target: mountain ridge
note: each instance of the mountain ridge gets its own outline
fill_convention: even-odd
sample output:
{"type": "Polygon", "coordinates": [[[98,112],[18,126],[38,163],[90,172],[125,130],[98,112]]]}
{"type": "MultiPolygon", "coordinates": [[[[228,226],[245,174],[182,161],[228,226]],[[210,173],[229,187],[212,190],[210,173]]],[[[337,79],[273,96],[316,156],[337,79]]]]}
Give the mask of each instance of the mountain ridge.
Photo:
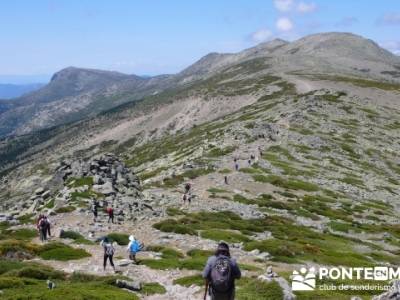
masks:
{"type": "Polygon", "coordinates": [[[156,76],[145,78],[135,75],[129,75],[117,72],[73,67],[68,67],[54,74],[49,84],[36,91],[12,101],[0,101],[0,136],[22,134],[71,121],[80,120],[128,102],[137,100],[165,90],[172,89],[210,78],[215,74],[222,71],[230,66],[257,58],[265,61],[270,68],[264,72],[290,74],[294,72],[309,72],[319,74],[345,74],[358,77],[399,82],[400,74],[400,59],[396,56],[378,46],[375,42],[350,33],[337,33],[333,32],[310,35],[293,42],[288,42],[278,39],[263,43],[236,53],[209,53],[177,74],[156,76]],[[18,120],[14,119],[16,114],[20,116],[18,120]]]}

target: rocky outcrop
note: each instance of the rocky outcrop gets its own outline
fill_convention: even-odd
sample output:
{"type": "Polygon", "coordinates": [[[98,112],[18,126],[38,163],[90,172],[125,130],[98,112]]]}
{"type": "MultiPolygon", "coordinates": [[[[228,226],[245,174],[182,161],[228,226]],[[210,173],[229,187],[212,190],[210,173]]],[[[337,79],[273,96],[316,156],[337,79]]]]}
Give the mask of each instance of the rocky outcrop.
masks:
{"type": "Polygon", "coordinates": [[[62,161],[57,169],[56,177],[61,178],[64,182],[64,187],[56,197],[56,206],[61,206],[67,204],[72,204],[76,199],[76,195],[90,195],[87,200],[89,205],[94,198],[98,201],[100,208],[113,207],[116,215],[117,221],[131,220],[140,218],[144,215],[158,215],[160,212],[153,208],[153,202],[145,198],[142,192],[140,181],[138,176],[130,169],[115,155],[108,153],[90,159],[86,161],[70,161],[68,160],[62,161]],[[92,185],[80,184],[78,182],[84,178],[92,178],[92,185]]]}

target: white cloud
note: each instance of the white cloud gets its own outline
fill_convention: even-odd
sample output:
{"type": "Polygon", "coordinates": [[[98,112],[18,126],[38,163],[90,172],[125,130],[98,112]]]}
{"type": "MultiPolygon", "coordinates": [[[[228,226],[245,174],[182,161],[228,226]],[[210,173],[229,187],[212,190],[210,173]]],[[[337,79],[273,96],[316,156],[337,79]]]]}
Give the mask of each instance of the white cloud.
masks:
{"type": "Polygon", "coordinates": [[[297,11],[301,13],[305,13],[314,12],[317,8],[316,4],[314,3],[310,3],[300,2],[297,6],[297,11]]]}
{"type": "Polygon", "coordinates": [[[286,17],[282,17],[277,20],[276,25],[277,29],[281,31],[291,31],[289,30],[293,29],[293,25],[292,21],[288,18],[286,17]]]}
{"type": "Polygon", "coordinates": [[[380,46],[388,50],[397,55],[400,55],[400,41],[388,41],[380,43],[380,46]]]}
{"type": "Polygon", "coordinates": [[[257,43],[263,42],[268,40],[272,37],[272,33],[269,29],[265,28],[262,28],[252,33],[251,36],[252,41],[256,42],[257,43]]]}
{"type": "Polygon", "coordinates": [[[378,25],[400,25],[400,13],[394,12],[390,12],[392,13],[387,13],[380,17],[377,21],[378,25]]]}
{"type": "Polygon", "coordinates": [[[293,5],[293,0],[274,0],[274,4],[277,10],[281,11],[282,12],[286,12],[291,10],[293,5]]]}

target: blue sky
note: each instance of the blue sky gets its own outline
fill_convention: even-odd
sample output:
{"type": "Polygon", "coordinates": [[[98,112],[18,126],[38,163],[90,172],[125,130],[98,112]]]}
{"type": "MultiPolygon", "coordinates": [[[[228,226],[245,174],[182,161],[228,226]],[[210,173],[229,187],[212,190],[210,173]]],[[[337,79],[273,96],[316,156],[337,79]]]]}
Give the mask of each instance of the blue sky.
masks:
{"type": "Polygon", "coordinates": [[[51,74],[67,66],[71,66],[116,70],[121,72],[148,75],[178,72],[209,52],[236,52],[264,41],[278,37],[289,40],[294,40],[308,34],[320,32],[335,31],[353,32],[374,40],[391,51],[400,54],[400,0],[263,0],[204,0],[200,1],[168,0],[116,0],[112,1],[100,0],[34,0],[2,0],[0,4],[0,82],[42,81],[51,74]]]}

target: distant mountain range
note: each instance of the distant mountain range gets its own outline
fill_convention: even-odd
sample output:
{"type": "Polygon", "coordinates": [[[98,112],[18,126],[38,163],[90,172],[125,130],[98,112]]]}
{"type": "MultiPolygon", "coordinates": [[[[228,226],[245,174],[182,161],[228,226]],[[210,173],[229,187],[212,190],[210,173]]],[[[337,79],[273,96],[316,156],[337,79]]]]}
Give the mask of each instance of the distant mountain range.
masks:
{"type": "Polygon", "coordinates": [[[36,90],[44,86],[46,84],[44,83],[20,84],[1,84],[0,82],[0,99],[9,99],[19,97],[25,94],[36,90]]]}
{"type": "Polygon", "coordinates": [[[337,33],[333,32],[311,35],[290,43],[279,39],[260,44],[256,46],[237,53],[210,53],[179,73],[171,75],[163,75],[151,77],[124,74],[116,72],[70,67],[64,69],[54,74],[49,83],[41,88],[12,100],[0,100],[0,137],[25,134],[38,130],[81,120],[91,117],[126,103],[136,101],[169,90],[180,89],[191,84],[205,80],[235,65],[258,58],[266,63],[264,72],[292,75],[301,73],[343,75],[395,82],[399,81],[400,75],[400,58],[379,46],[374,42],[363,37],[348,33],[337,33]]]}

